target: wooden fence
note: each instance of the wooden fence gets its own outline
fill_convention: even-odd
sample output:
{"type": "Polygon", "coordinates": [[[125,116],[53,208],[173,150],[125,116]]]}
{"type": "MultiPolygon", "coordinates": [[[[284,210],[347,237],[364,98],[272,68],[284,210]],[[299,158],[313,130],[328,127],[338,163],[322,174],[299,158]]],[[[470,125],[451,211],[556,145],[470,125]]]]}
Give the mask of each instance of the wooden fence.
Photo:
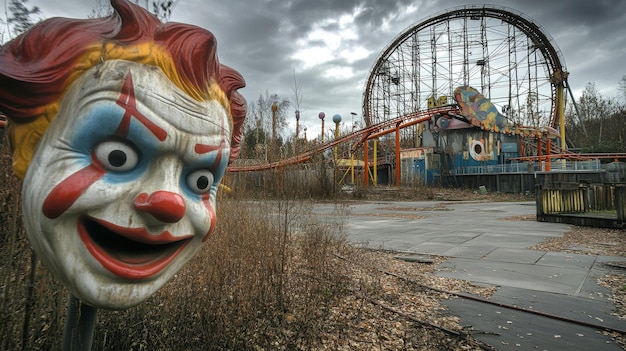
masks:
{"type": "Polygon", "coordinates": [[[611,228],[625,228],[626,212],[626,184],[592,184],[582,182],[578,183],[563,183],[544,188],[540,185],[536,185],[536,208],[538,221],[566,223],[578,225],[611,228]]]}

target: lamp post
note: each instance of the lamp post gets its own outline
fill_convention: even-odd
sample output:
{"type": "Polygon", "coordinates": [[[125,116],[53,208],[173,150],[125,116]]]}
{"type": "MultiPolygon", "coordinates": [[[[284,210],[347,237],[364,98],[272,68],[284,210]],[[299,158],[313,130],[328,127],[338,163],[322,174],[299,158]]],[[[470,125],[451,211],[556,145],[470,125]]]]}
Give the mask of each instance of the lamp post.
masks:
{"type": "Polygon", "coordinates": [[[353,133],[354,131],[354,130],[356,126],[354,122],[354,117],[358,115],[357,114],[356,112],[350,112],[350,113],[352,117],[351,123],[352,125],[353,133]]]}
{"type": "Polygon", "coordinates": [[[324,122],[325,114],[324,112],[320,112],[318,115],[319,119],[321,119],[322,123],[321,132],[321,143],[324,143],[324,122]]]}
{"type": "MultiPolygon", "coordinates": [[[[351,146],[350,151],[350,166],[351,182],[354,186],[355,183],[354,160],[354,152],[351,146]]],[[[356,129],[356,125],[354,122],[354,117],[358,114],[354,112],[350,112],[350,113],[352,117],[351,124],[352,122],[352,133],[354,133],[356,129]]]]}
{"type": "MultiPolygon", "coordinates": [[[[334,147],[334,181],[335,187],[337,183],[338,157],[338,147],[336,144],[334,147]]],[[[337,140],[339,136],[339,127],[341,120],[341,115],[337,114],[336,113],[333,117],[333,121],[335,124],[335,140],[337,140]]]]}
{"type": "Polygon", "coordinates": [[[298,150],[298,146],[299,130],[299,124],[300,114],[299,110],[296,110],[295,112],[296,124],[296,131],[294,149],[294,154],[297,154],[298,150]]]}
{"type": "MultiPolygon", "coordinates": [[[[341,121],[341,115],[337,114],[336,113],[333,117],[333,121],[335,124],[335,140],[338,139],[339,135],[339,125],[341,121]]],[[[337,152],[338,148],[335,144],[334,151],[335,163],[337,160],[337,152]]]]}

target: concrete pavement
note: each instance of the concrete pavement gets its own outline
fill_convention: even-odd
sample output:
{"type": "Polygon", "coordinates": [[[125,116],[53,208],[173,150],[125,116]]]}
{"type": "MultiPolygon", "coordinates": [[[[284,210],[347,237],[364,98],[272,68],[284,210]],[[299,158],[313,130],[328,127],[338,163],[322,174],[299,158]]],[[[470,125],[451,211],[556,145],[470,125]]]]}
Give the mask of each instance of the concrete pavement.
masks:
{"type": "MultiPolygon", "coordinates": [[[[626,261],[626,257],[608,257],[532,250],[528,248],[551,237],[559,237],[571,227],[566,224],[538,222],[534,220],[504,220],[519,216],[535,217],[535,202],[495,203],[463,202],[403,202],[366,201],[349,203],[348,208],[349,216],[346,222],[348,240],[358,246],[449,257],[447,261],[438,266],[436,275],[471,281],[475,283],[499,287],[498,292],[489,299],[494,302],[514,305],[543,313],[622,330],[626,329],[626,322],[610,314],[615,308],[607,299],[609,291],[596,283],[597,278],[611,271],[602,263],[610,261],[626,261]]],[[[451,314],[461,317],[461,324],[474,331],[477,338],[500,350],[624,350],[601,331],[594,327],[575,325],[564,321],[459,298],[443,301],[451,314]]],[[[338,209],[331,204],[315,204],[315,213],[335,215],[338,209]]]]}

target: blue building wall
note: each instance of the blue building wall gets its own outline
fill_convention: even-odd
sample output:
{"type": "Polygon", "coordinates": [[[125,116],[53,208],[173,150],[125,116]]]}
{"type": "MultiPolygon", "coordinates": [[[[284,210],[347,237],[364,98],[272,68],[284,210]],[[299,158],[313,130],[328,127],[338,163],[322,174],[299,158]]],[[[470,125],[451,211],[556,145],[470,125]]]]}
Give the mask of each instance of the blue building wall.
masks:
{"type": "Polygon", "coordinates": [[[428,185],[439,184],[442,175],[458,174],[479,173],[487,169],[496,169],[509,163],[508,159],[519,156],[519,144],[521,139],[517,136],[490,132],[475,128],[448,130],[435,134],[430,138],[423,138],[428,141],[420,148],[401,151],[403,183],[413,183],[417,182],[428,185]]]}

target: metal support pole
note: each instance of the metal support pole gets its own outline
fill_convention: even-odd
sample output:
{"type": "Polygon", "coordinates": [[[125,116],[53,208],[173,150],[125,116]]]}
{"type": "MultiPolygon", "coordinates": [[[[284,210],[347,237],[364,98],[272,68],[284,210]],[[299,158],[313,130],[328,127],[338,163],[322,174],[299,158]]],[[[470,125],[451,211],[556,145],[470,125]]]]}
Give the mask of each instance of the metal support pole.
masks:
{"type": "Polygon", "coordinates": [[[71,295],[69,300],[67,316],[65,328],[65,333],[63,347],[63,351],[87,351],[91,350],[97,314],[97,308],[82,303],[79,299],[72,295],[71,295]]]}
{"type": "MultiPolygon", "coordinates": [[[[337,121],[335,124],[335,132],[334,136],[336,141],[339,137],[339,124],[337,121]]],[[[336,144],[334,147],[334,156],[335,164],[337,163],[338,155],[338,147],[336,144]]]]}
{"type": "Polygon", "coordinates": [[[400,187],[401,183],[401,169],[400,148],[400,131],[399,124],[396,125],[395,136],[395,185],[400,187]]]}
{"type": "Polygon", "coordinates": [[[299,131],[299,124],[300,114],[299,110],[297,110],[295,111],[296,123],[296,132],[294,146],[294,155],[297,155],[298,151],[298,147],[299,131]]]}
{"type": "Polygon", "coordinates": [[[364,186],[368,188],[369,182],[369,153],[368,151],[369,141],[366,139],[363,144],[364,146],[364,186]]]}
{"type": "Polygon", "coordinates": [[[350,167],[351,173],[351,182],[354,186],[355,183],[354,168],[354,154],[355,153],[351,152],[351,163],[350,167]]]}
{"type": "Polygon", "coordinates": [[[551,170],[551,156],[550,158],[551,152],[551,141],[548,137],[546,140],[546,169],[544,169],[548,172],[552,171],[551,170]]]}
{"type": "Polygon", "coordinates": [[[374,152],[373,161],[373,185],[376,186],[377,186],[377,139],[374,139],[373,142],[373,154],[374,152]]]}
{"type": "Polygon", "coordinates": [[[564,107],[565,103],[564,94],[565,87],[563,77],[564,73],[565,75],[568,73],[561,72],[560,76],[559,84],[557,84],[557,110],[559,126],[560,137],[561,145],[560,145],[562,150],[566,150],[568,149],[566,141],[565,118],[564,107]]]}
{"type": "MultiPolygon", "coordinates": [[[[336,191],[338,181],[337,177],[338,169],[339,169],[338,162],[338,147],[336,144],[334,147],[334,164],[333,162],[334,168],[334,173],[333,177],[334,185],[334,190],[336,191]]],[[[339,136],[339,122],[335,122],[335,140],[337,140],[339,136]]]]}
{"type": "Polygon", "coordinates": [[[542,165],[543,159],[543,153],[542,146],[543,148],[541,136],[537,140],[537,153],[538,159],[537,157],[539,167],[539,171],[544,171],[543,164],[542,165]]]}

